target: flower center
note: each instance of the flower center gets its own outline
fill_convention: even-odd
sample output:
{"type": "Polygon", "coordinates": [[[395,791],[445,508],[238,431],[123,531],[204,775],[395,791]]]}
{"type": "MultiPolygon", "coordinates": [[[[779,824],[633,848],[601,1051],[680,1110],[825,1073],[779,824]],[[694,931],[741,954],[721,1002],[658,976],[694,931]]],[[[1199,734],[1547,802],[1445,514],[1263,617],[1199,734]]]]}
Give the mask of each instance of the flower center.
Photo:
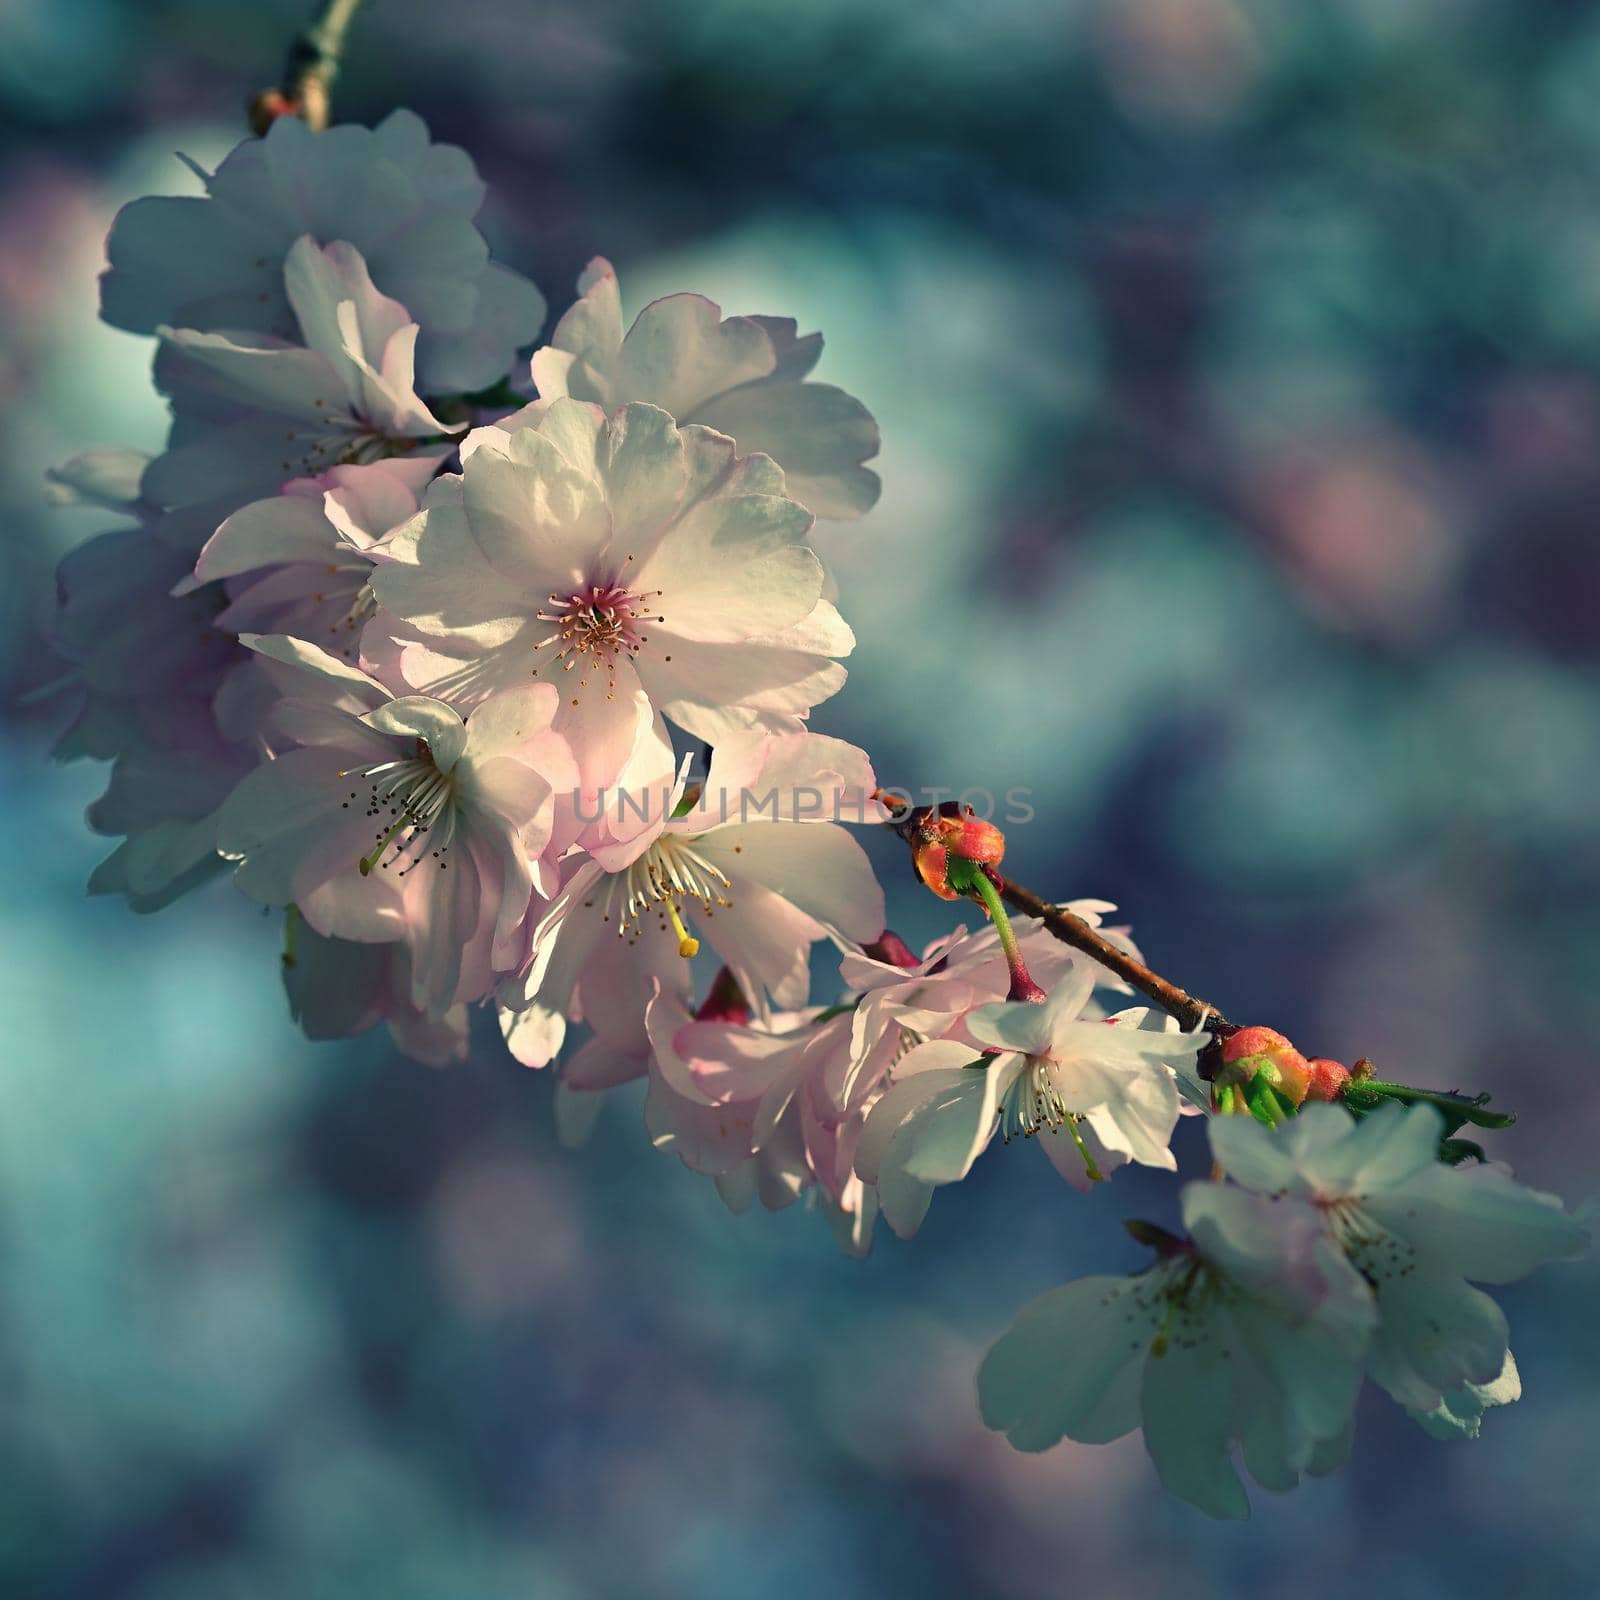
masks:
{"type": "Polygon", "coordinates": [[[730,908],[733,903],[727,894],[732,881],[695,848],[693,839],[663,834],[626,870],[624,888],[627,898],[617,933],[631,941],[637,937],[642,918],[654,909],[664,931],[669,925],[677,937],[680,955],[687,959],[698,953],[699,942],[688,933],[679,903],[685,899],[698,903],[701,915],[712,917],[717,907],[730,908]]]}
{"type": "Polygon", "coordinates": [[[662,591],[634,591],[615,581],[589,583],[566,595],[550,593],[546,607],[536,612],[536,619],[554,625],[554,630],[532,646],[536,652],[555,645],[552,661],[568,672],[579,667],[578,688],[587,688],[591,674],[605,673],[608,700],[614,697],[616,663],[621,657],[635,658],[649,638],[643,625],[666,620],[662,615],[650,612],[650,602],[659,600],[662,591]]]}
{"type": "Polygon", "coordinates": [[[999,1111],[1001,1132],[1004,1142],[1009,1143],[1013,1137],[1031,1138],[1042,1126],[1054,1131],[1073,1122],[1073,1115],[1066,1105],[1049,1071],[1050,1063],[1042,1058],[1029,1056],[1022,1072],[1016,1076],[1001,1100],[999,1111]]]}
{"type": "Polygon", "coordinates": [[[1103,1175],[1079,1128],[1082,1117],[1067,1106],[1053,1075],[1054,1064],[1048,1057],[1028,1056],[1022,1072],[1017,1074],[1001,1099],[998,1115],[1003,1142],[1009,1144],[1013,1137],[1031,1138],[1042,1126],[1053,1134],[1065,1130],[1076,1146],[1090,1181],[1100,1182],[1103,1175]]]}
{"type": "Polygon", "coordinates": [[[1416,1251],[1414,1245],[1385,1228],[1364,1209],[1361,1196],[1343,1196],[1329,1200],[1319,1199],[1315,1202],[1336,1241],[1353,1266],[1374,1288],[1386,1279],[1409,1275],[1414,1269],[1416,1251]]]}
{"type": "MultiPolygon", "coordinates": [[[[425,740],[416,740],[416,754],[345,772],[341,777],[359,776],[370,780],[365,814],[378,822],[373,849],[357,862],[361,876],[369,876],[376,866],[386,871],[400,863],[396,876],[401,878],[428,859],[436,861],[441,871],[448,867],[446,856],[456,830],[455,784],[452,776],[437,769],[425,740]]],[[[347,809],[358,800],[360,790],[352,790],[342,806],[347,809]]]]}

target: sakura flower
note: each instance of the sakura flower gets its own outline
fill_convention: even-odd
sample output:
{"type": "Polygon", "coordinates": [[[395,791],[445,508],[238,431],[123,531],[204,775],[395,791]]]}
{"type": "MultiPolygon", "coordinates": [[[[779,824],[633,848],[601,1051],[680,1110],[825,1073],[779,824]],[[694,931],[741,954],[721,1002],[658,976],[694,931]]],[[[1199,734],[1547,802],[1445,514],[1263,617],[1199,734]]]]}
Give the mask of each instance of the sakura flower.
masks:
{"type": "Polygon", "coordinates": [[[1044,1451],[1067,1437],[1083,1443],[1107,1443],[1142,1425],[1145,1444],[1167,1489],[1215,1517],[1248,1517],[1248,1498],[1229,1457],[1238,1442],[1251,1475],[1268,1490],[1292,1488],[1302,1472],[1325,1474],[1343,1461],[1362,1357],[1376,1317],[1368,1287],[1329,1241],[1313,1208],[1298,1202],[1278,1203],[1217,1184],[1192,1183],[1181,1192],[1187,1241],[1161,1237],[1157,1262],[1134,1278],[1089,1277],[1052,1291],[1029,1306],[986,1356],[977,1379],[982,1418],[1023,1451],[1044,1451]]]}
{"type": "Polygon", "coordinates": [[[555,696],[549,686],[533,685],[483,704],[465,720],[452,708],[423,696],[395,697],[375,680],[311,645],[281,636],[244,640],[273,658],[305,669],[305,698],[285,700],[272,714],[281,752],[242,782],[224,805],[217,830],[222,854],[239,862],[235,879],[247,895],[271,906],[295,905],[316,933],[361,942],[405,941],[412,963],[412,1004],[439,1017],[457,1002],[481,998],[516,957],[518,926],[527,912],[550,831],[555,783],[571,781],[565,743],[549,731],[555,696]]]}
{"type": "Polygon", "coordinates": [[[145,197],[120,211],[106,246],[110,267],[102,280],[102,316],[112,326],[148,334],[165,324],[207,331],[232,330],[293,338],[294,325],[283,279],[284,260],[297,240],[308,235],[323,246],[343,241],[364,256],[381,291],[405,303],[420,327],[416,368],[428,393],[471,391],[491,385],[509,369],[516,350],[536,339],[545,315],[544,301],[531,282],[488,260],[488,248],[472,221],[486,196],[469,157],[456,146],[430,144],[427,127],[415,114],[399,109],[371,130],[346,124],[315,135],[298,117],[277,118],[263,138],[245,140],[209,175],[194,168],[208,192],[202,197],[145,197]]]}
{"type": "MultiPolygon", "coordinates": [[[[920,960],[905,951],[898,962],[875,950],[847,950],[841,955],[840,976],[846,988],[859,994],[853,1026],[856,1049],[864,1058],[867,1041],[892,1026],[912,1043],[953,1036],[973,1045],[973,1056],[981,1052],[963,1026],[963,1018],[978,1007],[1006,999],[1012,979],[995,927],[988,922],[974,934],[961,927],[929,944],[920,960]]],[[[1086,959],[1060,942],[1038,920],[1019,918],[1013,924],[1028,970],[1047,989],[1086,959]]],[[[1098,929],[1102,914],[1116,909],[1106,901],[1068,901],[1063,907],[1098,929]]],[[[1127,994],[1127,985],[1097,964],[1091,966],[1096,989],[1127,994]]],[[[1098,1001],[1092,998],[1084,1006],[1083,1016],[1104,1016],[1098,1001]]]]}
{"type": "Polygon", "coordinates": [[[868,1253],[877,1206],[875,1193],[853,1173],[854,1149],[893,1041],[881,1041],[877,1069],[851,1073],[850,1016],[816,1008],[759,1018],[748,1013],[690,1016],[679,995],[663,992],[653,998],[646,1018],[653,1051],[645,1120],[657,1148],[676,1152],[688,1167],[714,1177],[729,1208],[739,1212],[757,1195],[767,1209],[780,1209],[807,1192],[816,1195],[842,1248],[857,1256],[868,1253]]]}
{"type": "Polygon", "coordinates": [[[789,493],[821,518],[855,518],[871,508],[879,495],[880,479],[861,463],[877,454],[880,434],[870,414],[858,401],[833,386],[806,381],[822,352],[821,334],[798,337],[794,320],[769,317],[722,317],[718,306],[698,295],[676,294],[647,304],[625,334],[616,275],[610,263],[597,256],[578,280],[579,299],[556,326],[549,345],[534,353],[533,378],[544,401],[566,396],[596,402],[608,409],[642,401],[668,411],[680,424],[701,423],[735,439],[741,456],[758,452],[772,457],[783,470],[789,493]]]}
{"type": "Polygon", "coordinates": [[[463,445],[462,477],[433,485],[421,516],[396,535],[372,583],[381,606],[402,624],[399,666],[411,686],[464,704],[529,681],[556,681],[563,701],[560,725],[577,742],[586,780],[610,784],[638,736],[639,704],[709,742],[746,729],[799,730],[811,707],[838,690],[846,674],[832,658],[849,652],[854,637],[822,593],[821,565],[803,542],[813,519],[783,492],[782,477],[764,456],[735,459],[733,441],[700,427],[678,428],[666,412],[629,404],[608,418],[595,406],[564,399],[517,432],[480,428],[463,445]]]}
{"type": "Polygon", "coordinates": [[[376,291],[360,253],[342,241],[321,249],[308,234],[290,247],[283,270],[285,292],[296,317],[303,345],[265,335],[160,327],[164,344],[156,375],[173,399],[175,418],[171,447],[148,466],[141,485],[145,498],[164,508],[220,505],[226,509],[276,493],[287,479],[315,475],[335,465],[365,462],[414,451],[423,440],[438,441],[465,425],[442,423],[415,392],[413,362],[418,329],[406,307],[376,291]]]}
{"type": "Polygon", "coordinates": [[[310,641],[354,662],[362,629],[376,608],[369,580],[389,534],[416,512],[421,492],[437,468],[440,457],[427,454],[354,466],[337,466],[314,478],[291,480],[279,495],[248,504],[225,520],[202,549],[191,577],[178,587],[180,593],[223,579],[229,600],[214,622],[231,633],[287,633],[310,641]]]}
{"type": "Polygon", "coordinates": [[[592,1088],[639,1074],[649,1053],[643,1013],[654,991],[687,996],[688,960],[700,947],[692,926],[717,952],[748,996],[790,1009],[803,1005],[809,988],[809,947],[823,937],[859,942],[875,938],[883,925],[883,896],[865,854],[834,817],[880,820],[882,812],[866,798],[877,787],[865,755],[847,744],[818,735],[741,735],[718,743],[703,790],[692,804],[670,793],[655,800],[649,825],[626,840],[567,863],[562,884],[533,930],[527,970],[501,989],[503,1028],[513,1055],[530,1066],[545,1066],[560,1050],[568,1021],[590,1020],[608,1039],[608,1072],[596,1073],[592,1088]]]}
{"type": "Polygon", "coordinates": [[[1242,1115],[1216,1119],[1211,1126],[1212,1152],[1233,1181],[1251,1190],[1294,1197],[1316,1208],[1328,1232],[1375,1291],[1380,1319],[1366,1363],[1373,1379],[1403,1405],[1444,1426],[1441,1409],[1473,1432],[1485,1406],[1513,1400],[1521,1389],[1509,1360],[1507,1325],[1497,1303],[1470,1283],[1505,1284],[1584,1249],[1588,1235],[1553,1196],[1519,1186],[1504,1170],[1490,1166],[1448,1167],[1437,1159],[1444,1119],[1431,1105],[1384,1106],[1358,1121],[1342,1105],[1311,1103],[1274,1131],[1242,1115]]]}
{"type": "Polygon", "coordinates": [[[998,1131],[1004,1140],[1043,1133],[1044,1152],[1065,1180],[1081,1189],[1127,1161],[1173,1170],[1176,1164],[1168,1145],[1180,1111],[1173,1065],[1194,1059],[1207,1035],[1167,1033],[1144,1007],[1103,1020],[1084,1020],[1081,1013],[1096,983],[1092,966],[1075,962],[1041,1005],[1005,1002],[979,1007],[964,1019],[965,1038],[945,1037],[917,1046],[895,1065],[893,1085],[874,1109],[857,1155],[857,1174],[877,1185],[885,1218],[902,1237],[915,1232],[926,1212],[934,1187],[961,1180],[998,1131]],[[978,1051],[998,1052],[986,1063],[978,1051]]]}

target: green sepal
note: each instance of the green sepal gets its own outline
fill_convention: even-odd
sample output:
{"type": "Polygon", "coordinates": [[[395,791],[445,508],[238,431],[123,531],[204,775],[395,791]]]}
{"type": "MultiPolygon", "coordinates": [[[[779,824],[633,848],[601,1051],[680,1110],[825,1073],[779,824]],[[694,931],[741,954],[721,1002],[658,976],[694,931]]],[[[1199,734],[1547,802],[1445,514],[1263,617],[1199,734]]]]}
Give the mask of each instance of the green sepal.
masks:
{"type": "Polygon", "coordinates": [[[1287,1118],[1295,1115],[1295,1108],[1291,1101],[1279,1091],[1269,1078],[1267,1067],[1257,1071],[1244,1095],[1250,1113],[1267,1127],[1274,1128],[1287,1118]]]}
{"type": "Polygon", "coordinates": [[[1445,1121],[1444,1135],[1447,1139],[1467,1124],[1491,1130],[1501,1130],[1516,1122],[1516,1114],[1486,1109],[1491,1096],[1486,1092],[1472,1097],[1449,1091],[1432,1091],[1369,1079],[1349,1081],[1340,1093],[1341,1101],[1358,1116],[1366,1115],[1388,1100],[1408,1105],[1431,1104],[1443,1114],[1445,1121]]]}

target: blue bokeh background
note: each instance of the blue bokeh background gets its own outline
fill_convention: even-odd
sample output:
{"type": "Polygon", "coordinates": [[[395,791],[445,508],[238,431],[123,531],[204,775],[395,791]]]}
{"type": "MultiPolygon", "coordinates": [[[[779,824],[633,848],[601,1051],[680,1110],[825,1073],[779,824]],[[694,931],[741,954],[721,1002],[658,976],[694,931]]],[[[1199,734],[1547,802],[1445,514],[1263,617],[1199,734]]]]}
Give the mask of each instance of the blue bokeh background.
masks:
{"type": "MultiPolygon", "coordinates": [[[[1276,1023],[1305,1047],[1434,1086],[1489,1090],[1522,1114],[1494,1149],[1576,1204],[1595,1190],[1600,733],[1600,6],[1565,0],[643,0],[378,0],[359,24],[337,106],[351,120],[410,104],[491,178],[490,236],[561,308],[591,252],[616,260],[630,306],[683,287],[827,332],[823,375],[862,396],[884,425],[882,506],[819,536],[860,639],[847,690],[814,723],[866,746],[889,781],[1032,789],[1036,820],[1012,831],[1008,867],[1042,891],[1119,901],[1155,964],[1242,1019],[1276,1023]]],[[[508,1062],[487,1019],[470,1066],[439,1073],[400,1060],[381,1038],[317,1047],[297,1038],[277,987],[277,930],[222,883],[152,920],[81,893],[102,848],[79,817],[104,775],[46,759],[64,707],[40,701],[54,560],[101,521],[41,504],[43,467],[87,443],[161,440],[146,343],[92,321],[104,231],[124,200],[190,186],[175,149],[214,165],[304,12],[299,0],[15,0],[0,6],[0,469],[6,511],[0,1121],[0,1594],[44,1600],[572,1600],[577,1597],[962,1596],[1593,1595],[1600,1556],[1600,1338],[1592,1262],[1553,1269],[1504,1294],[1529,1393],[1474,1445],[1442,1446],[1368,1395],[1350,1469],[1222,1527],[1161,1496],[1138,1441],[1021,1458],[980,1428],[971,1391],[975,1360],[1025,1300],[1077,1273],[1136,1266],[1120,1217],[1174,1215],[1173,1188],[1135,1172],[1080,1200],[1025,1146],[986,1159],[908,1244],[884,1235],[865,1265],[841,1258],[816,1215],[728,1217],[710,1186],[648,1148],[635,1098],[618,1097],[584,1151],[556,1145],[549,1078],[508,1062]]],[[[917,943],[952,920],[877,840],[895,923],[917,943]]]]}

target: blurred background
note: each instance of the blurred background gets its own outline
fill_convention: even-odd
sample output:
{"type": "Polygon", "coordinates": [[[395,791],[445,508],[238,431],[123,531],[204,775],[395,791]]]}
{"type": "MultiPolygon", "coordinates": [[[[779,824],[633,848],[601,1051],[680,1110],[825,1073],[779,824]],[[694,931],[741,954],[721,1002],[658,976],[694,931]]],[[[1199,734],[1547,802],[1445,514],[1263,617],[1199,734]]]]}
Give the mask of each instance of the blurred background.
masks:
{"type": "MultiPolygon", "coordinates": [[[[1573,0],[651,0],[378,0],[358,23],[336,111],[366,122],[403,103],[472,153],[493,186],[486,231],[561,311],[590,253],[617,261],[629,310],[679,288],[826,331],[822,373],[867,401],[885,431],[879,510],[820,535],[860,638],[848,689],[813,724],[869,747],[886,781],[1032,789],[1036,820],[1011,832],[1009,869],[1048,894],[1117,900],[1158,969],[1306,1047],[1432,1086],[1491,1090],[1522,1117],[1493,1149],[1575,1204],[1595,1191],[1600,732],[1600,6],[1573,0]]],[[[727,1216],[710,1185],[650,1150],[633,1097],[619,1096],[582,1152],[555,1143],[549,1079],[506,1060],[489,1025],[469,1067],[433,1073],[374,1038],[331,1047],[299,1040],[278,991],[276,929],[220,884],[152,920],[81,892],[104,846],[80,820],[104,773],[46,759],[67,708],[20,701],[53,674],[42,648],[55,559],[103,520],[42,506],[43,468],[88,443],[160,444],[148,343],[94,322],[103,236],[116,207],[141,192],[191,192],[178,149],[211,167],[242,134],[242,105],[276,74],[304,0],[0,2],[0,442],[8,568],[0,594],[6,738],[0,1118],[0,1593],[23,1600],[550,1600],[646,1596],[1262,1596],[1595,1594],[1600,1560],[1600,1341],[1594,1264],[1552,1269],[1504,1295],[1529,1392],[1473,1445],[1441,1446],[1369,1394],[1349,1470],[1220,1526],[1161,1495],[1138,1440],[1022,1458],[978,1424],[974,1364],[1024,1301],[1076,1274],[1139,1265],[1119,1218],[1175,1216],[1174,1188],[1130,1174],[1080,1200],[1024,1145],[988,1157],[908,1244],[883,1233],[866,1264],[843,1259],[815,1214],[727,1216]]],[[[895,924],[918,944],[955,920],[877,840],[895,924]]]]}

